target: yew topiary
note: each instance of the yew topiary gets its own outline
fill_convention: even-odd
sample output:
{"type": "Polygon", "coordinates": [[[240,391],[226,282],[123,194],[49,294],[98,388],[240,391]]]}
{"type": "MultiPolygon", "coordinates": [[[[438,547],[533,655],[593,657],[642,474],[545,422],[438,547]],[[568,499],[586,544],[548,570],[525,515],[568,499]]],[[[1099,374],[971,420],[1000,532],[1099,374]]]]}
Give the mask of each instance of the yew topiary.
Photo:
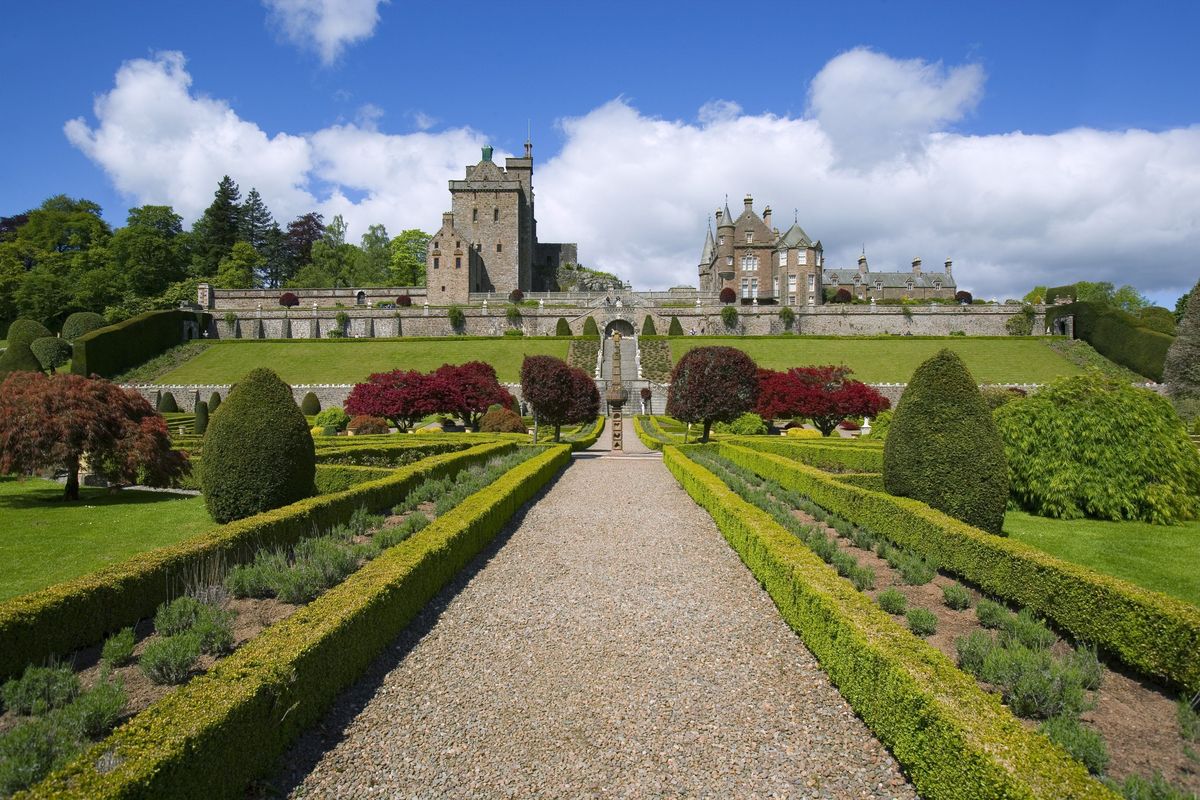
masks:
{"type": "Polygon", "coordinates": [[[510,409],[501,407],[496,407],[484,414],[480,422],[480,431],[490,433],[500,433],[504,432],[519,433],[526,433],[527,429],[521,417],[510,409]]]}
{"type": "Polygon", "coordinates": [[[961,358],[949,349],[943,349],[916,368],[895,411],[885,442],[883,478],[886,490],[893,495],[917,499],[945,513],[991,533],[1001,534],[1008,495],[1008,472],[1004,447],[996,425],[975,381],[961,358]]]}
{"type": "Polygon", "coordinates": [[[583,335],[591,337],[599,337],[599,331],[595,319],[589,316],[585,320],[583,328],[583,335]]]}
{"type": "Polygon", "coordinates": [[[94,312],[76,312],[69,315],[64,322],[61,332],[62,338],[70,342],[88,332],[107,326],[107,322],[103,316],[94,312]]]}
{"type": "Polygon", "coordinates": [[[1137,520],[1160,524],[1174,524],[1200,515],[1200,454],[1188,438],[1186,429],[1167,400],[1157,394],[1093,373],[1057,380],[1034,395],[1002,406],[994,414],[1007,451],[1014,501],[1034,514],[1067,519],[1086,517],[1109,520],[1137,520]]]}
{"type": "Polygon", "coordinates": [[[32,343],[39,339],[53,336],[44,326],[34,320],[18,319],[11,324],[8,331],[6,349],[0,355],[0,376],[12,372],[22,371],[29,372],[42,372],[42,365],[31,349],[32,343]]]}
{"type": "Polygon", "coordinates": [[[1163,381],[1167,386],[1168,393],[1181,413],[1187,416],[1200,418],[1200,281],[1192,291],[1176,329],[1176,336],[1165,357],[1163,371],[1163,381]]]}
{"type": "Polygon", "coordinates": [[[211,394],[208,400],[208,408],[210,415],[216,412],[222,401],[222,398],[219,392],[215,391],[211,393],[211,394]]]}
{"type": "Polygon", "coordinates": [[[176,400],[171,392],[166,392],[160,395],[157,405],[157,411],[160,413],[174,413],[178,412],[178,405],[176,400]]]}
{"type": "Polygon", "coordinates": [[[51,336],[38,339],[33,342],[30,348],[44,370],[50,373],[56,372],[58,368],[70,361],[72,354],[71,344],[62,338],[51,336]]]}
{"type": "Polygon", "coordinates": [[[572,334],[569,324],[565,318],[559,317],[556,323],[556,336],[571,336],[572,334]]]}
{"type": "Polygon", "coordinates": [[[198,401],[195,410],[195,416],[193,426],[193,433],[196,435],[204,435],[208,427],[209,415],[209,409],[207,401],[198,401]]]}
{"type": "Polygon", "coordinates": [[[644,336],[653,336],[657,334],[656,327],[653,319],[650,315],[646,315],[642,327],[641,334],[644,336]]]}
{"type": "Polygon", "coordinates": [[[211,417],[200,467],[202,489],[209,512],[217,521],[224,523],[288,504],[315,494],[315,449],[305,418],[295,403],[290,387],[268,368],[257,368],[248,373],[228,394],[220,414],[211,417]]]}
{"type": "Polygon", "coordinates": [[[310,391],[303,396],[300,405],[300,409],[303,414],[307,416],[314,416],[320,413],[321,409],[320,401],[314,393],[310,391]]]}
{"type": "Polygon", "coordinates": [[[681,324],[678,318],[674,316],[672,316],[669,323],[668,334],[670,336],[682,336],[684,332],[681,324]]]}

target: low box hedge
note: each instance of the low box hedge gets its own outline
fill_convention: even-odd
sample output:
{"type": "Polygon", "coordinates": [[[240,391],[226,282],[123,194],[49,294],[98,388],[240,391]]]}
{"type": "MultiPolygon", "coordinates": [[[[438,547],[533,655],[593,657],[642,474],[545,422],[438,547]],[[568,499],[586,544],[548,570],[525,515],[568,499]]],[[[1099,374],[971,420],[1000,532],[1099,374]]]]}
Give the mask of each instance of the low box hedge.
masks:
{"type": "Polygon", "coordinates": [[[774,454],[721,443],[721,456],[811,498],[814,502],[851,521],[874,530],[936,561],[941,567],[978,585],[984,591],[1010,601],[1046,617],[1079,639],[1099,646],[1143,674],[1196,692],[1200,688],[1200,610],[1184,602],[1052,556],[1016,540],[990,534],[952,518],[920,502],[850,485],[814,468],[774,454]]]}
{"type": "Polygon", "coordinates": [[[290,743],[325,712],[341,690],[351,685],[445,583],[486,546],[515,512],[569,462],[570,447],[559,445],[546,448],[405,541],[389,549],[341,583],[279,623],[267,629],[208,672],[154,704],[30,791],[28,798],[104,800],[108,798],[242,798],[249,780],[269,772],[290,743]],[[115,764],[109,771],[97,767],[102,763],[115,764]]]}
{"type": "Polygon", "coordinates": [[[53,655],[63,655],[101,640],[104,636],[153,613],[158,605],[181,592],[188,573],[209,564],[238,563],[252,556],[257,548],[293,543],[316,528],[326,528],[344,521],[361,505],[373,510],[391,506],[403,499],[409,490],[425,480],[457,473],[461,469],[511,450],[516,445],[505,442],[489,442],[462,452],[439,455],[392,471],[388,477],[359,484],[343,492],[310,498],[221,526],[173,545],[141,553],[109,567],[0,603],[0,677],[18,674],[28,663],[39,663],[53,655]]]}
{"type": "Polygon", "coordinates": [[[579,451],[586,450],[596,443],[604,429],[605,421],[605,416],[599,416],[596,421],[592,429],[585,435],[570,442],[573,451],[579,451]]]}
{"type": "Polygon", "coordinates": [[[865,473],[881,473],[883,468],[883,449],[881,445],[863,444],[847,444],[841,443],[851,440],[817,439],[808,440],[800,439],[786,440],[782,437],[769,438],[757,437],[751,439],[743,437],[721,439],[726,442],[747,446],[759,451],[773,453],[824,470],[865,473]]]}
{"type": "Polygon", "coordinates": [[[938,651],[903,628],[765,512],[738,497],[721,480],[681,452],[688,448],[664,447],[664,462],[692,498],[709,512],[731,546],[771,596],[785,621],[797,632],[847,701],[896,757],[922,797],[934,800],[941,798],[1111,798],[1118,796],[1089,777],[1085,768],[1044,737],[1024,727],[1001,703],[938,651]]]}
{"type": "Polygon", "coordinates": [[[318,464],[316,468],[315,481],[317,489],[320,494],[326,494],[342,492],[362,483],[388,477],[394,470],[388,468],[340,464],[318,464]]]}
{"type": "Polygon", "coordinates": [[[633,427],[635,434],[641,443],[649,449],[657,451],[663,449],[663,443],[649,434],[646,429],[644,421],[649,418],[639,416],[633,416],[633,427]]]}

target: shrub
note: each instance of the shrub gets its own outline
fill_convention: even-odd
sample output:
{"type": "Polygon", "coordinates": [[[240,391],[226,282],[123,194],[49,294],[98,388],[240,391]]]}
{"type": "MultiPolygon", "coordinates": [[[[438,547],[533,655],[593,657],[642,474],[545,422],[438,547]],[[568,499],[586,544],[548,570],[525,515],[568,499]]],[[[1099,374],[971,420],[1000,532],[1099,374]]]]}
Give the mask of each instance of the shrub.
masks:
{"type": "Polygon", "coordinates": [[[359,415],[350,420],[348,424],[348,430],[356,435],[367,435],[386,434],[390,432],[390,429],[388,421],[379,417],[367,415],[359,415]]]}
{"type": "Polygon", "coordinates": [[[737,325],[739,316],[736,308],[730,304],[722,308],[720,312],[720,317],[727,328],[733,328],[737,325]]]}
{"type": "Polygon", "coordinates": [[[191,632],[198,637],[201,651],[210,654],[220,654],[230,652],[233,648],[234,640],[232,626],[235,614],[231,611],[219,609],[211,605],[204,604],[191,628],[191,632]]]}
{"type": "Polygon", "coordinates": [[[57,337],[51,336],[37,339],[30,345],[30,349],[44,371],[52,373],[70,360],[72,353],[71,344],[64,339],[57,337]]]}
{"type": "Polygon", "coordinates": [[[401,295],[396,298],[396,304],[401,307],[410,307],[413,301],[410,295],[404,294],[406,295],[401,295]]]}
{"type": "Polygon", "coordinates": [[[959,610],[964,610],[971,607],[971,598],[969,593],[964,587],[959,584],[955,583],[943,587],[943,600],[946,606],[952,609],[959,610]]]}
{"type": "Polygon", "coordinates": [[[976,606],[976,616],[982,626],[991,629],[1002,629],[1013,615],[1003,605],[988,599],[982,599],[976,606]]]}
{"type": "Polygon", "coordinates": [[[1177,718],[1182,736],[1189,741],[1195,741],[1200,740],[1200,713],[1189,698],[1181,697],[1177,703],[1177,718]]]}
{"type": "Polygon", "coordinates": [[[104,735],[113,728],[119,719],[128,699],[122,684],[109,680],[103,679],[92,688],[82,694],[64,710],[64,715],[71,725],[83,736],[94,738],[104,735]]]}
{"type": "Polygon", "coordinates": [[[841,304],[846,304],[852,302],[852,296],[849,290],[843,288],[839,288],[830,299],[830,303],[841,304]]]}
{"type": "Polygon", "coordinates": [[[971,293],[965,290],[956,291],[954,298],[956,302],[960,303],[971,304],[973,301],[973,297],[971,293]]]}
{"type": "Polygon", "coordinates": [[[823,438],[819,431],[797,426],[786,429],[786,436],[793,438],[812,439],[818,439],[823,438]]]}
{"type": "Polygon", "coordinates": [[[783,325],[785,330],[791,330],[794,324],[795,318],[795,314],[790,306],[785,306],[780,309],[778,315],[780,320],[783,325]]]}
{"type": "Polygon", "coordinates": [[[583,328],[583,336],[598,337],[599,331],[595,319],[589,316],[585,320],[583,328]]]}
{"type": "Polygon", "coordinates": [[[173,309],[164,311],[150,311],[79,336],[73,343],[72,373],[86,377],[93,374],[108,377],[145,362],[181,342],[184,321],[198,324],[200,330],[206,330],[211,320],[211,314],[173,309]]]}
{"type": "Polygon", "coordinates": [[[219,392],[215,391],[210,396],[208,402],[208,411],[210,415],[215,413],[218,408],[221,404],[222,398],[219,392]]]}
{"type": "Polygon", "coordinates": [[[171,392],[164,392],[159,397],[157,405],[157,410],[160,414],[167,413],[177,413],[179,410],[176,400],[171,392]]]}
{"type": "Polygon", "coordinates": [[[315,393],[310,391],[305,394],[300,403],[300,410],[306,416],[316,416],[322,410],[320,402],[315,393]]]}
{"type": "Polygon", "coordinates": [[[934,634],[937,628],[937,618],[935,614],[927,609],[914,607],[909,609],[905,614],[908,627],[911,632],[919,636],[928,636],[934,634]]]}
{"type": "Polygon", "coordinates": [[[955,642],[957,657],[957,663],[962,670],[977,677],[982,675],[984,663],[989,653],[997,647],[995,640],[986,632],[977,630],[965,637],[959,637],[955,642]]]}
{"type": "Polygon", "coordinates": [[[556,336],[571,336],[572,334],[569,324],[565,318],[559,317],[556,323],[556,336]]]}
{"type": "Polygon", "coordinates": [[[124,666],[132,661],[136,641],[133,627],[126,627],[109,637],[104,643],[101,654],[102,660],[113,666],[124,666]]]}
{"type": "Polygon", "coordinates": [[[10,350],[15,346],[23,345],[28,346],[38,339],[54,336],[47,328],[37,321],[23,318],[12,321],[7,333],[7,346],[10,350]]]}
{"type": "Polygon", "coordinates": [[[1060,715],[1078,715],[1087,705],[1081,677],[1070,665],[1057,659],[1048,650],[1032,650],[1019,645],[993,648],[984,659],[980,678],[999,687],[1004,699],[1014,714],[1025,718],[1047,719],[1060,715]]]}
{"type": "Polygon", "coordinates": [[[1150,778],[1131,774],[1118,788],[1125,800],[1195,800],[1196,795],[1176,788],[1169,783],[1161,773],[1157,772],[1150,778]]]}
{"type": "Polygon", "coordinates": [[[461,332],[465,326],[466,318],[464,311],[457,305],[451,305],[448,310],[448,318],[452,328],[456,331],[461,332]]]}
{"type": "Polygon", "coordinates": [[[61,716],[30,720],[0,735],[0,796],[7,796],[36,783],[71,757],[77,749],[75,733],[61,716]]]}
{"type": "Polygon", "coordinates": [[[1113,520],[1140,520],[1158,524],[1175,524],[1200,514],[1200,456],[1169,402],[1158,394],[1092,373],[1057,380],[1037,394],[998,409],[995,418],[1008,453],[1013,501],[1034,514],[1067,519],[1083,517],[1113,520]]]}
{"type": "Polygon", "coordinates": [[[1108,764],[1108,753],[1103,737],[1098,733],[1083,726],[1076,718],[1069,716],[1055,716],[1040,724],[1038,730],[1085,765],[1092,774],[1102,774],[1108,764]]]}
{"type": "Polygon", "coordinates": [[[894,409],[886,409],[878,413],[871,421],[871,431],[865,438],[882,440],[886,440],[894,415],[894,409]]]}
{"type": "Polygon", "coordinates": [[[321,427],[332,427],[338,430],[344,430],[349,422],[351,417],[340,407],[334,406],[319,411],[316,415],[314,422],[315,425],[321,427]]]}
{"type": "Polygon", "coordinates": [[[490,433],[526,433],[527,429],[521,417],[510,409],[500,407],[485,413],[480,422],[480,431],[490,433]]]}
{"type": "Polygon", "coordinates": [[[506,317],[510,325],[519,325],[522,320],[522,315],[519,307],[515,305],[511,305],[506,308],[506,317]]]}
{"type": "Polygon", "coordinates": [[[520,303],[524,298],[524,293],[521,289],[517,288],[512,290],[509,295],[509,301],[512,303],[520,303]]]}
{"type": "Polygon", "coordinates": [[[193,423],[193,433],[198,436],[203,436],[206,432],[209,419],[208,403],[202,400],[197,402],[195,410],[195,415],[193,423]]]}
{"type": "Polygon", "coordinates": [[[1163,380],[1172,399],[1177,402],[1188,400],[1195,401],[1200,400],[1200,281],[1191,291],[1178,326],[1175,338],[1165,355],[1163,369],[1163,380]]]}
{"type": "Polygon", "coordinates": [[[1074,316],[1074,337],[1083,339],[1105,357],[1154,381],[1162,381],[1166,355],[1174,340],[1172,336],[1144,327],[1137,318],[1105,303],[1091,302],[1078,302],[1067,305],[1056,306],[1047,312],[1048,322],[1063,316],[1074,316]]]}
{"type": "Polygon", "coordinates": [[[764,435],[768,432],[766,424],[760,416],[752,412],[745,412],[729,423],[717,423],[718,432],[725,432],[740,436],[755,435],[764,435]]]}
{"type": "Polygon", "coordinates": [[[1002,645],[1019,644],[1031,650],[1047,649],[1056,641],[1057,637],[1046,625],[1036,618],[1026,609],[1022,609],[1018,614],[1007,616],[1000,631],[1000,641],[1002,645]]]}
{"type": "Polygon", "coordinates": [[[201,639],[195,632],[189,632],[157,639],[148,644],[139,659],[139,669],[155,684],[179,684],[186,680],[201,655],[201,639]]]}
{"type": "Polygon", "coordinates": [[[31,345],[35,341],[52,335],[46,328],[36,321],[25,319],[19,319],[10,324],[6,348],[0,355],[0,377],[9,372],[21,371],[38,372],[42,371],[42,365],[31,349],[31,345]]]}
{"type": "Polygon", "coordinates": [[[80,690],[79,679],[68,665],[55,665],[44,667],[28,665],[21,677],[8,680],[0,690],[6,709],[17,714],[41,716],[66,705],[78,695],[80,690]]]}
{"type": "Polygon", "coordinates": [[[298,296],[294,293],[289,291],[281,294],[278,301],[279,305],[285,308],[289,308],[298,306],[300,302],[298,296]]]}
{"type": "Polygon", "coordinates": [[[190,630],[199,618],[202,612],[202,604],[193,597],[185,595],[159,606],[154,618],[155,631],[161,636],[170,636],[190,630]]]}
{"type": "Polygon", "coordinates": [[[726,287],[719,292],[719,301],[724,304],[727,304],[735,302],[737,298],[735,291],[732,288],[726,287]]]}
{"type": "Polygon", "coordinates": [[[893,587],[889,587],[880,593],[877,597],[877,602],[883,610],[890,614],[897,615],[901,615],[905,613],[907,606],[907,599],[903,593],[893,587]]]}
{"type": "Polygon", "coordinates": [[[107,325],[106,321],[102,315],[92,312],[76,312],[69,315],[64,322],[61,331],[62,338],[69,342],[73,342],[79,336],[107,325]]]}
{"type": "Polygon", "coordinates": [[[1026,396],[1024,391],[1006,387],[990,386],[981,388],[981,394],[988,407],[993,411],[1002,406],[1008,403],[1026,396]]]}
{"type": "Polygon", "coordinates": [[[644,319],[641,331],[641,335],[646,336],[653,336],[657,334],[656,327],[653,319],[650,315],[646,315],[644,319]]]}
{"type": "Polygon", "coordinates": [[[890,494],[917,499],[941,511],[991,533],[1001,534],[1008,495],[1008,475],[1003,442],[973,377],[957,354],[945,348],[917,368],[898,404],[885,442],[883,474],[886,489],[890,494]]]}
{"type": "Polygon", "coordinates": [[[269,369],[257,368],[248,373],[231,391],[222,412],[211,419],[200,467],[201,483],[207,507],[215,520],[223,523],[291,503],[315,493],[315,450],[306,420],[295,403],[289,386],[269,369]]]}
{"type": "Polygon", "coordinates": [[[682,336],[684,333],[682,326],[679,320],[676,316],[672,316],[669,323],[668,332],[668,336],[682,336]]]}

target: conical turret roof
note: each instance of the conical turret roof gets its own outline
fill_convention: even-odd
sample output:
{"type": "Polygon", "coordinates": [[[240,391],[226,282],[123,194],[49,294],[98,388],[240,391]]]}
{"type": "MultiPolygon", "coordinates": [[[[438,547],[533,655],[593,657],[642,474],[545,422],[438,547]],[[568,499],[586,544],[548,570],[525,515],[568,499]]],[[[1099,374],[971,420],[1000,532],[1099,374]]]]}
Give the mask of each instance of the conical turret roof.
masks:
{"type": "Polygon", "coordinates": [[[718,227],[734,226],[734,220],[729,209],[727,200],[726,200],[723,211],[722,221],[718,227]]]}
{"type": "Polygon", "coordinates": [[[707,230],[706,237],[699,264],[706,265],[712,262],[714,254],[714,240],[711,227],[710,225],[707,230]]]}

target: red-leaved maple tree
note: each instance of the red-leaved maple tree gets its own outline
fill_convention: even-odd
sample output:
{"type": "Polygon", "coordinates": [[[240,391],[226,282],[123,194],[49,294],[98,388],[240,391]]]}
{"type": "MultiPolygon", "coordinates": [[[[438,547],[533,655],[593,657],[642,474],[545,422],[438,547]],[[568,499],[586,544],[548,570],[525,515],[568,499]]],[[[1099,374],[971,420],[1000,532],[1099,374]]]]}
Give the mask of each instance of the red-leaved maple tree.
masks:
{"type": "Polygon", "coordinates": [[[759,389],[757,368],[753,360],[742,351],[729,347],[699,347],[686,352],[676,365],[672,374],[667,403],[667,414],[685,422],[703,424],[702,441],[707,442],[713,422],[729,422],[741,414],[755,407],[759,389]]]}
{"type": "Polygon", "coordinates": [[[586,371],[570,366],[571,390],[571,401],[568,411],[568,422],[581,424],[594,421],[599,414],[600,404],[600,396],[594,380],[586,371]]]}
{"type": "Polygon", "coordinates": [[[535,441],[538,426],[543,423],[555,425],[555,441],[558,440],[562,424],[569,422],[574,390],[571,368],[562,360],[551,356],[526,356],[523,361],[520,375],[522,395],[534,412],[535,426],[535,441]]]}
{"type": "Polygon", "coordinates": [[[756,412],[766,419],[789,417],[807,417],[825,437],[829,435],[845,417],[874,416],[891,406],[889,400],[870,386],[848,377],[852,372],[847,366],[796,367],[783,372],[759,370],[759,394],[756,412]]]}
{"type": "Polygon", "coordinates": [[[494,368],[488,364],[477,360],[460,365],[445,364],[433,374],[441,381],[444,405],[439,411],[451,412],[460,416],[465,424],[477,431],[482,417],[492,405],[498,404],[507,408],[512,406],[514,398],[499,382],[494,368]]]}
{"type": "Polygon", "coordinates": [[[82,463],[110,480],[164,487],[191,469],[186,454],[171,449],[170,436],[164,419],[136,392],[124,390],[105,380],[64,373],[49,376],[32,372],[13,372],[0,385],[0,473],[30,474],[38,470],[65,469],[67,476],[63,499],[79,500],[79,475],[82,463]]]}
{"type": "Polygon", "coordinates": [[[344,405],[345,410],[353,416],[364,415],[387,419],[401,431],[407,430],[411,425],[428,415],[444,410],[447,406],[447,388],[445,380],[434,374],[426,374],[416,371],[395,370],[388,372],[371,374],[366,382],[356,384],[352,389],[344,405]]]}

